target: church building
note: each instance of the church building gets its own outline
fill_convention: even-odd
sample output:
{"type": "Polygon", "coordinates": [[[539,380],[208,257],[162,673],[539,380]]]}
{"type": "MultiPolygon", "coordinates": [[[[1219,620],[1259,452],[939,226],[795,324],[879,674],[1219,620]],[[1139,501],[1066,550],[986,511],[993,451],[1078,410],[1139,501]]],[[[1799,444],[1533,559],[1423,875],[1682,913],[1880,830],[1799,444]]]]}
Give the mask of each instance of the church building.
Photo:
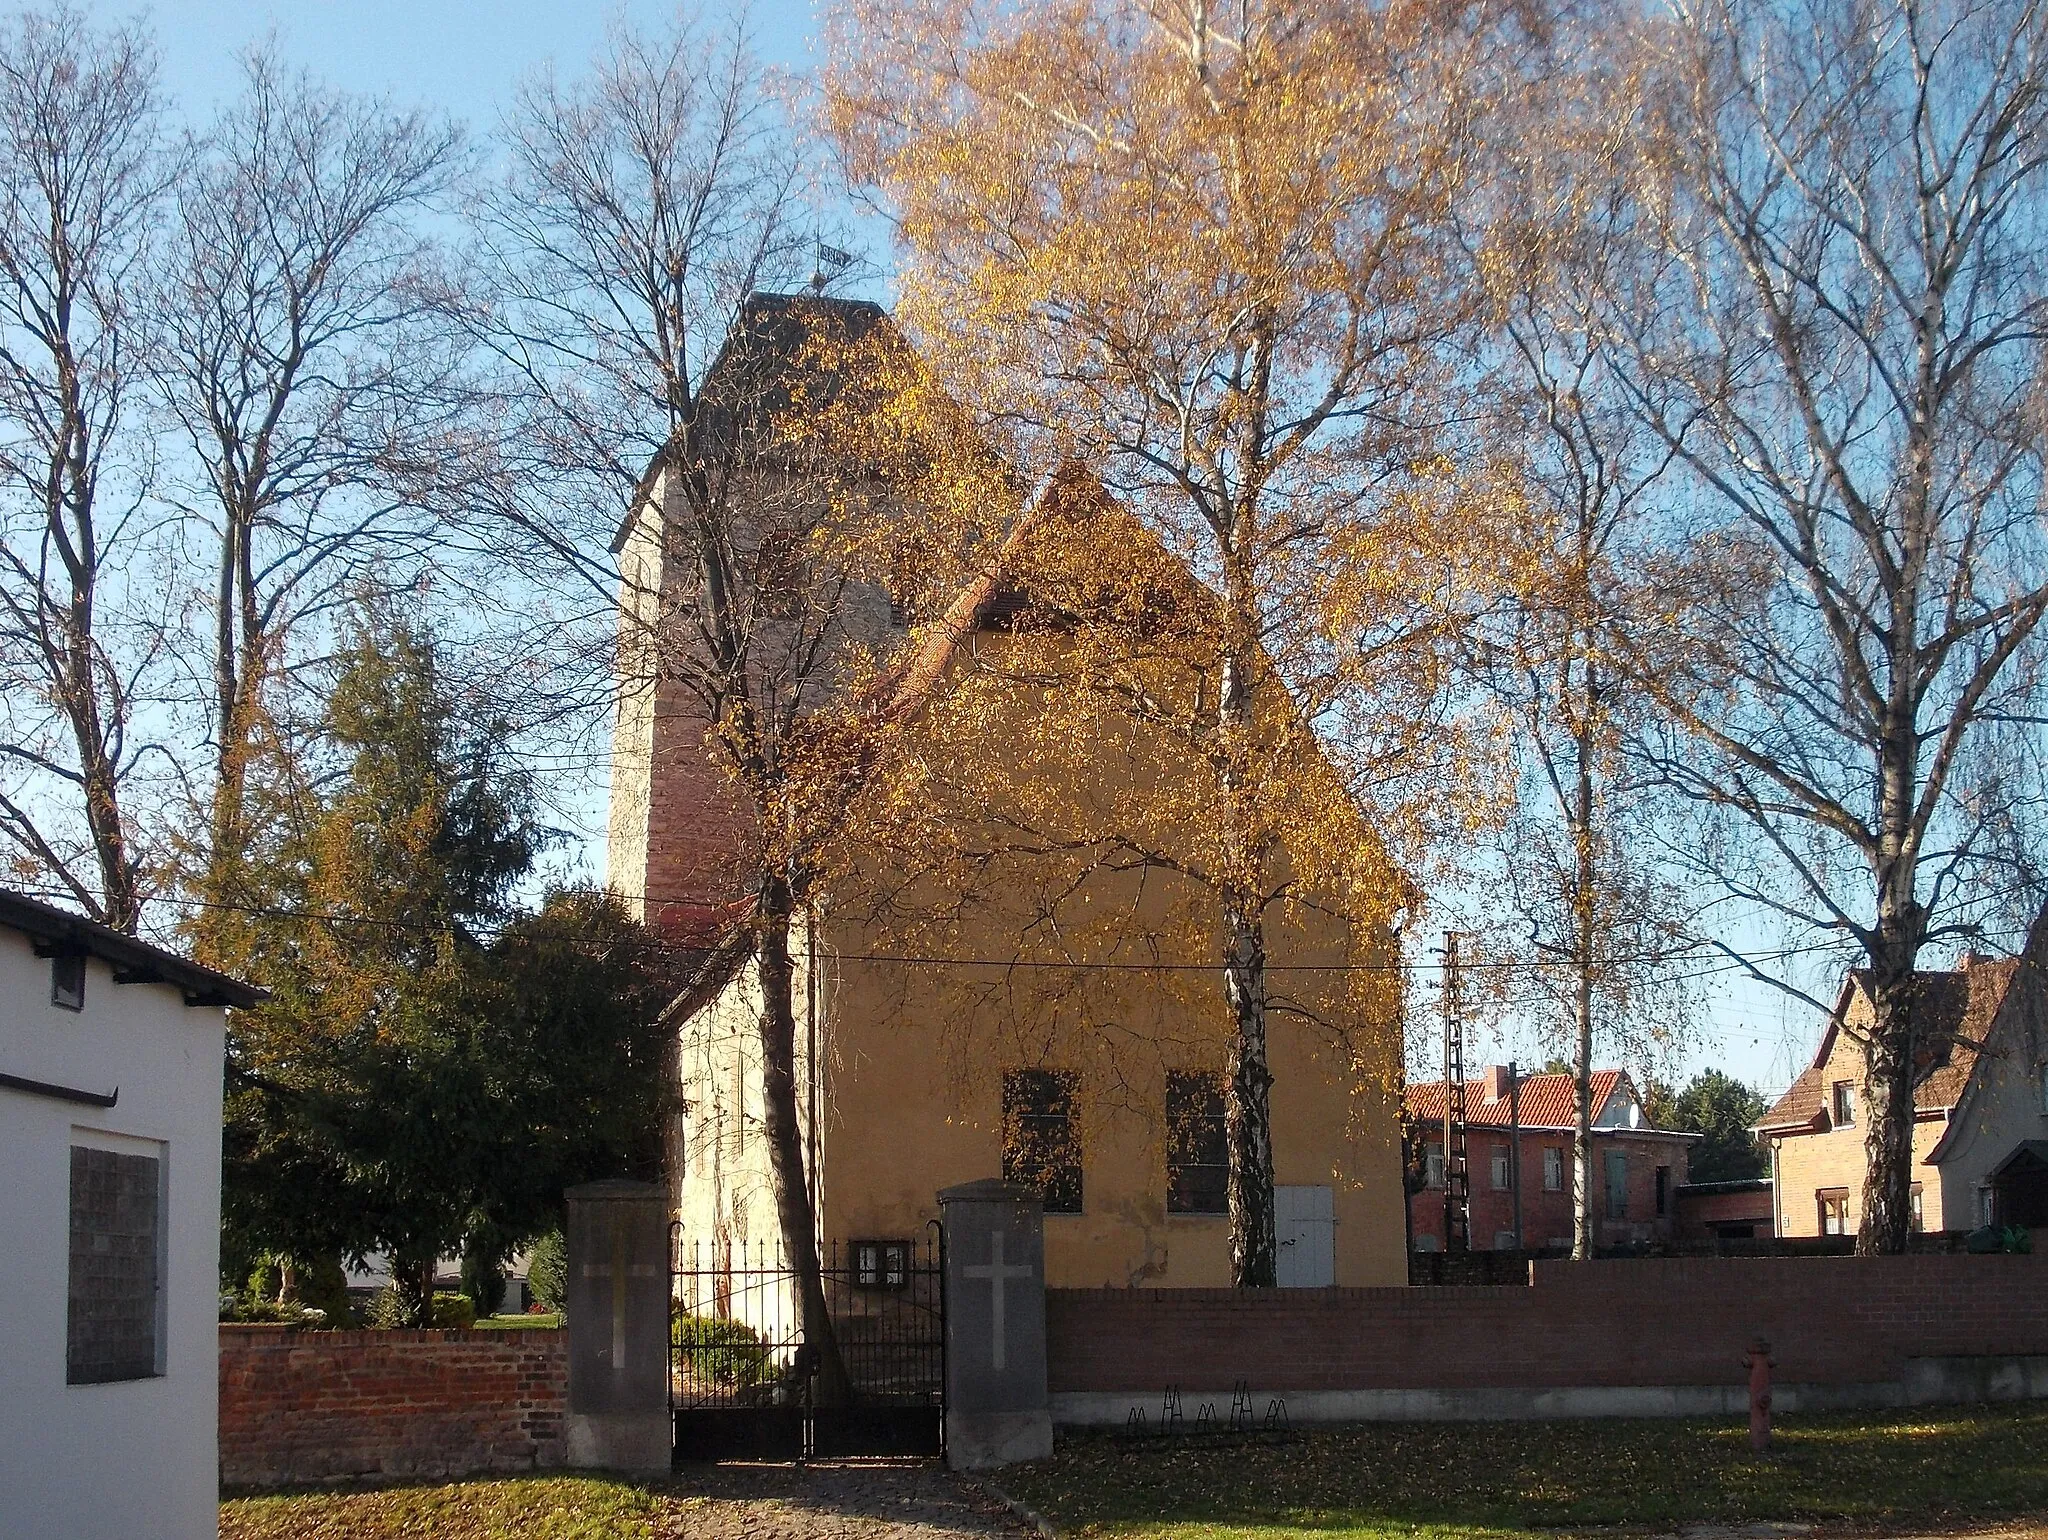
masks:
{"type": "MultiPolygon", "coordinates": [[[[798,917],[798,1096],[821,1240],[850,1245],[883,1270],[924,1243],[941,1188],[1000,1174],[1044,1191],[1047,1283],[1065,1287],[1216,1287],[1230,1282],[1222,1078],[1231,1026],[1216,968],[1132,961],[1139,953],[1048,950],[1040,920],[1073,901],[1052,870],[1015,869],[971,893],[934,891],[877,851],[847,893],[798,917]],[[899,919],[906,902],[947,917],[912,946],[899,919]]],[[[750,896],[732,868],[747,825],[707,739],[701,706],[657,671],[623,689],[613,753],[608,882],[631,910],[701,957],[696,982],[673,1006],[681,1111],[670,1142],[670,1180],[684,1244],[724,1254],[775,1248],[779,1232],[761,1116],[760,983],[750,954],[717,943],[750,896]]],[[[1383,926],[1363,936],[1308,904],[1268,929],[1269,961],[1298,1009],[1272,1012],[1268,1023],[1281,1285],[1405,1284],[1404,1194],[1399,1151],[1400,994],[1395,983],[1362,1008],[1349,982],[1366,971],[1398,981],[1396,942],[1383,926]]],[[[1000,683],[1002,659],[1018,642],[1011,621],[1033,586],[1029,560],[965,578],[943,611],[920,619],[879,586],[846,596],[846,626],[897,648],[912,734],[971,676],[983,700],[974,742],[948,745],[973,783],[972,755],[1013,753],[1040,707],[1032,689],[1000,683]]],[[[683,508],[676,462],[651,466],[618,541],[626,626],[648,626],[646,609],[686,604],[698,574],[672,535],[683,508]]],[[[1177,749],[1106,719],[1091,782],[1109,786],[1175,773],[1177,749]]],[[[1192,903],[1169,872],[1099,873],[1090,909],[1161,918],[1192,903]]],[[[806,297],[756,296],[737,326],[822,316],[847,327],[888,326],[877,307],[806,297]]],[[[1191,594],[1200,585],[1155,542],[1145,559],[1169,563],[1191,594]]]]}

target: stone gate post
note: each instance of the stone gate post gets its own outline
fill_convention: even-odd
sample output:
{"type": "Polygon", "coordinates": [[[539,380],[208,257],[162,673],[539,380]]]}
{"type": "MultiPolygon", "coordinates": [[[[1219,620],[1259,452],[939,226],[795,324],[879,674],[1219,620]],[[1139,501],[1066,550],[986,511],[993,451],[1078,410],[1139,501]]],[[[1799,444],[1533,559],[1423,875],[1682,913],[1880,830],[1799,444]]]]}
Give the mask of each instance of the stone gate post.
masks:
{"type": "Polygon", "coordinates": [[[664,1193],[658,1185],[609,1179],[568,1189],[565,1194],[569,1389],[565,1436],[568,1465],[640,1472],[670,1469],[672,1461],[673,1429],[668,1393],[670,1299],[668,1218],[664,1193]]]}
{"type": "Polygon", "coordinates": [[[946,1337],[945,1438],[948,1463],[955,1469],[972,1470],[1046,1457],[1053,1451],[1047,1369],[1042,1199],[1037,1190],[992,1179],[949,1188],[939,1194],[945,1241],[946,1337]]]}

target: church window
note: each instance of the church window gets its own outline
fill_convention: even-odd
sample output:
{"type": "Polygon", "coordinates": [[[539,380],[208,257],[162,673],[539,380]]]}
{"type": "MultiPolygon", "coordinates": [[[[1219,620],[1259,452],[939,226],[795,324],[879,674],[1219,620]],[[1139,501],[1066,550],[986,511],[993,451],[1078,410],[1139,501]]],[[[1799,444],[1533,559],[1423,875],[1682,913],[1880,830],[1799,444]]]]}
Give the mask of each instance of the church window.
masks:
{"type": "Polygon", "coordinates": [[[1003,1085],[1003,1179],[1039,1189],[1044,1194],[1044,1211],[1049,1214],[1080,1214],[1083,1210],[1083,1174],[1078,1112],[1079,1077],[1074,1072],[1031,1069],[1006,1072],[1003,1085]]]}
{"type": "Polygon", "coordinates": [[[907,1284],[909,1261],[909,1243],[901,1240],[865,1240],[852,1243],[854,1282],[864,1288],[903,1288],[907,1284]]]}
{"type": "Polygon", "coordinates": [[[1203,1072],[1168,1071],[1166,1082],[1167,1151],[1167,1211],[1174,1214],[1221,1215],[1228,1213],[1228,1148],[1223,1084],[1219,1076],[1203,1072]]]}

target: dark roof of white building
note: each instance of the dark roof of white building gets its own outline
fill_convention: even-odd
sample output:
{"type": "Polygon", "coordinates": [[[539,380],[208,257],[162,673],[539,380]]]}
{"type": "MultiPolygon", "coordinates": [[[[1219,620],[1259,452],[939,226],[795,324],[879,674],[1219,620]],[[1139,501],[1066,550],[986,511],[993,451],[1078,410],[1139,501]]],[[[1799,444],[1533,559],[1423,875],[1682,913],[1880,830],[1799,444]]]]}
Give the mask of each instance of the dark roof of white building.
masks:
{"type": "Polygon", "coordinates": [[[110,963],[117,984],[161,983],[179,988],[189,1006],[246,1007],[267,999],[265,991],[155,945],[41,901],[0,888],[0,924],[32,937],[42,952],[94,956],[110,963]]]}

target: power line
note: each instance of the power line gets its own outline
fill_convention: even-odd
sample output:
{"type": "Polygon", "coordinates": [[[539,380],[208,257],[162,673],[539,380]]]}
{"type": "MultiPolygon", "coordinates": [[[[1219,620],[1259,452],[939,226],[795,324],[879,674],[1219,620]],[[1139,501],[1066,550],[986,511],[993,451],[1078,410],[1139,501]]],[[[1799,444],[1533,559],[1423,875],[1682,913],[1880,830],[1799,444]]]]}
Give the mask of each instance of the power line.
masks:
{"type": "MultiPolygon", "coordinates": [[[[1147,973],[1215,973],[1230,966],[1222,961],[1133,961],[1106,959],[1012,958],[834,951],[833,961],[909,966],[1147,973]]],[[[282,905],[246,904],[187,895],[162,894],[154,900],[190,908],[333,925],[417,931],[427,928],[389,917],[337,913],[282,905]]],[[[1664,975],[1667,981],[1676,982],[1746,972],[1755,964],[1841,950],[1846,943],[1838,940],[1753,953],[1722,954],[1729,960],[1695,970],[1664,975]]],[[[1395,974],[1413,975],[1444,972],[1445,963],[1405,960],[1386,963],[1264,963],[1268,973],[1395,974]]],[[[1465,972],[1520,973],[1562,973],[1566,966],[1527,959],[1465,960],[1456,965],[1465,972]]],[[[643,903],[716,907],[700,900],[660,899],[637,895],[643,903]]],[[[1662,954],[1602,959],[1604,966],[1656,961],[1662,954]]],[[[1541,995],[1491,1003],[1505,1007],[1543,1002],[1541,995]]],[[[34,889],[30,896],[64,899],[72,896],[62,890],[34,889]]],[[[601,890],[619,898],[634,897],[601,890]]]]}

